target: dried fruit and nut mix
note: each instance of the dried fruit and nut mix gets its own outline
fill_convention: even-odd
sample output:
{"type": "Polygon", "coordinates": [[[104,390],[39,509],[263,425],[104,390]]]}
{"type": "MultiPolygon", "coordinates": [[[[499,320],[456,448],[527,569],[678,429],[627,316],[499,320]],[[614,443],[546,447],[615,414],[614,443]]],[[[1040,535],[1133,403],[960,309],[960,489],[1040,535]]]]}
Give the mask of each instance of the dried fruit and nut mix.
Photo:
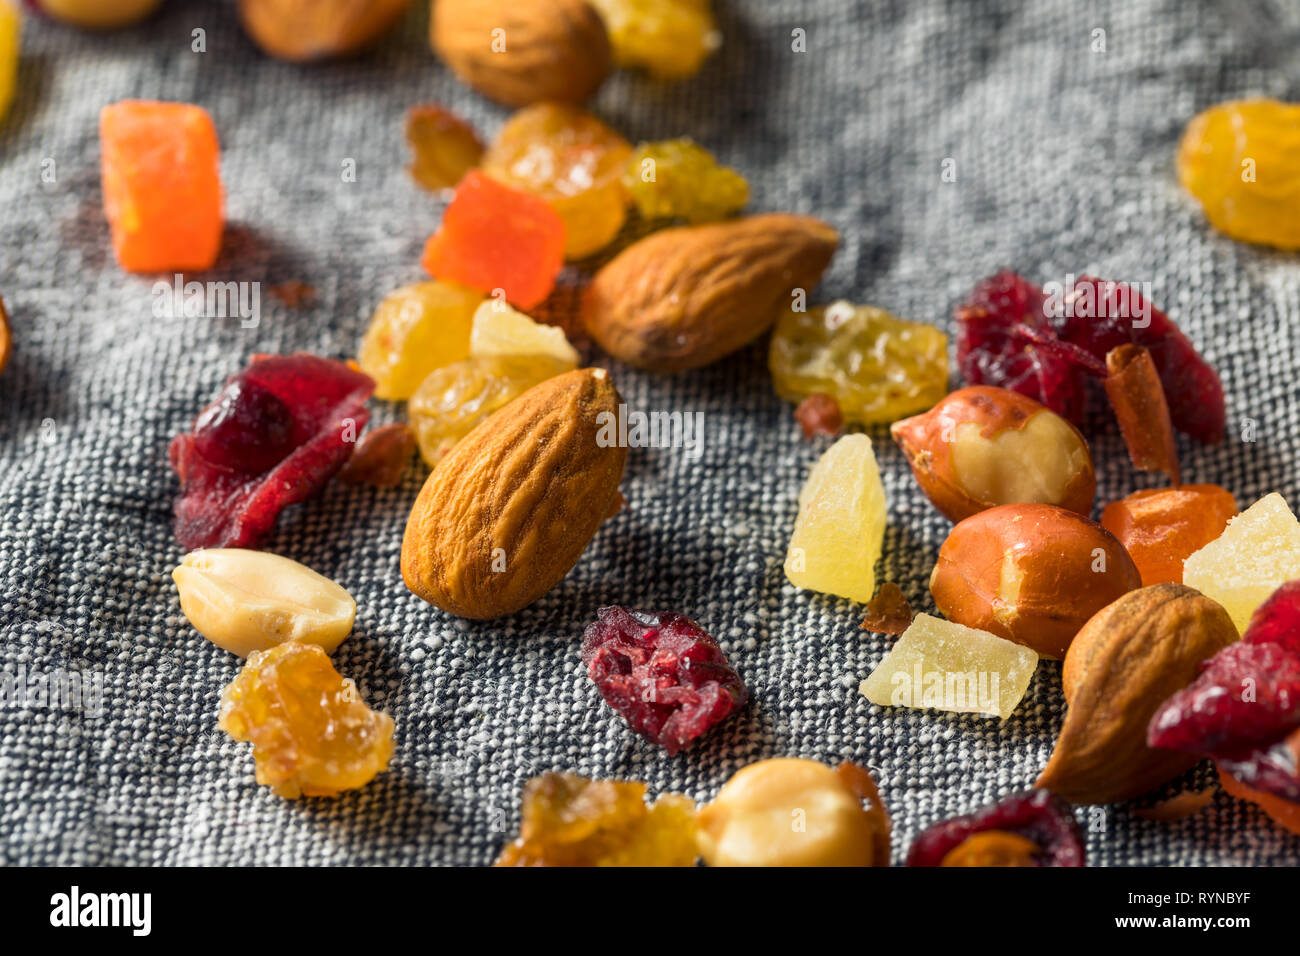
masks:
{"type": "MultiPolygon", "coordinates": [[[[872,704],[1009,718],[1046,658],[1059,658],[1067,715],[1036,788],[924,831],[910,848],[911,866],[1080,866],[1083,840],[1069,804],[1128,801],[1211,757],[1228,793],[1255,801],[1282,826],[1300,831],[1300,521],[1275,492],[1238,515],[1230,489],[1183,482],[1175,432],[1207,444],[1222,440],[1227,415],[1220,378],[1173,321],[1132,285],[1084,277],[1050,290],[1007,270],[981,281],[955,313],[957,367],[967,387],[949,392],[948,335],[867,304],[807,305],[841,238],[820,218],[771,212],[731,219],[751,201],[748,181],[686,136],[633,145],[583,106],[616,64],[672,80],[694,75],[721,41],[708,0],[460,0],[433,4],[429,38],[440,59],[469,86],[517,110],[487,143],[463,118],[436,103],[412,107],[405,124],[416,184],[451,196],[420,261],[433,280],[396,287],[374,310],[354,364],[308,354],[256,355],[168,448],[180,485],[174,531],[187,554],[173,573],[183,613],[203,637],[248,661],[222,696],[219,727],[253,746],[257,780],[286,797],[333,795],[368,783],[394,755],[393,720],[367,707],[326,656],[351,632],[357,605],[342,586],[292,559],[260,550],[285,508],[318,494],[329,481],[400,489],[416,447],[431,470],[411,508],[401,546],[400,573],[412,593],[453,616],[485,620],[519,612],[558,585],[621,506],[627,447],[598,437],[623,404],[607,369],[582,367],[586,335],[613,360],[654,374],[682,373],[724,360],[772,330],[767,352],[773,387],[822,450],[801,490],[783,570],[791,586],[866,604],[865,630],[897,638],[859,687],[872,704]],[[922,493],[955,525],[940,549],[928,585],[941,617],[915,612],[897,584],[876,585],[889,511],[873,437],[844,427],[891,425],[885,472],[905,461],[922,493]],[[1133,491],[1092,517],[1100,466],[1079,426],[1105,394],[1135,469],[1164,476],[1170,486],[1133,491]],[[405,420],[366,431],[369,397],[408,402],[405,420]]],[[[673,793],[647,804],[646,785],[545,772],[525,786],[519,838],[503,849],[498,865],[888,865],[890,821],[868,770],[780,756],[742,767],[703,808],[673,793]]],[[[210,115],[193,104],[120,101],[100,113],[104,206],[118,263],[134,272],[208,269],[218,259],[224,220],[218,137],[210,115]]],[[[679,759],[749,703],[749,690],[712,636],[684,614],[611,605],[595,610],[578,655],[601,697],[635,732],[679,759]]],[[[1216,228],[1247,241],[1300,249],[1298,106],[1256,99],[1212,107],[1189,124],[1177,156],[1178,176],[1216,228]]],[[[240,0],[240,18],[255,43],[277,58],[311,60],[353,53],[385,33],[410,0],[327,4],[240,0]]],[[[0,118],[13,96],[19,19],[8,0],[0,0],[0,118]]],[[[98,26],[147,14],[156,0],[120,3],[108,18],[48,0],[53,15],[98,26]]],[[[1143,813],[1166,821],[1201,808],[1213,793],[1192,791],[1143,813]]],[[[0,370],[11,351],[8,318],[0,303],[0,370]]]]}

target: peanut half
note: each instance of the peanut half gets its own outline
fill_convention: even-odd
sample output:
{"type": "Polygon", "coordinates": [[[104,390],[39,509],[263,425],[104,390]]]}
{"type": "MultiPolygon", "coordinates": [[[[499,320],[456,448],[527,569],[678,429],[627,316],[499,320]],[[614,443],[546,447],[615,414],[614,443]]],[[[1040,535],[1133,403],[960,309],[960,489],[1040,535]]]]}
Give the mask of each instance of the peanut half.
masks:
{"type": "Polygon", "coordinates": [[[220,647],[241,657],[291,641],[314,644],[331,653],[352,629],[357,605],[347,591],[332,581],[294,560],[265,552],[240,549],[201,549],[188,554],[172,575],[178,589],[182,611],[200,634],[220,647]]]}

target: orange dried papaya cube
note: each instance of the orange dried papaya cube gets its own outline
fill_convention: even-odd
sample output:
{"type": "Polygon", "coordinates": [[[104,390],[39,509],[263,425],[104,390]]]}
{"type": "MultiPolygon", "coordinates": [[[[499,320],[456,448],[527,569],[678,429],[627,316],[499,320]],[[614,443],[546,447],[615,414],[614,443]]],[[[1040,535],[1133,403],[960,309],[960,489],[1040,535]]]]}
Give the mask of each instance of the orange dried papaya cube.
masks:
{"type": "Polygon", "coordinates": [[[122,268],[134,272],[205,270],[213,265],[219,252],[223,228],[223,193],[220,179],[218,137],[211,117],[203,108],[181,102],[123,101],[103,107],[100,116],[101,164],[104,209],[110,228],[115,255],[122,268]]]}
{"type": "Polygon", "coordinates": [[[1121,541],[1137,566],[1144,586],[1162,583],[1182,583],[1184,560],[1221,535],[1230,519],[1238,513],[1232,493],[1217,485],[1199,484],[1160,489],[1140,490],[1106,506],[1100,523],[1121,541]]]}
{"type": "Polygon", "coordinates": [[[499,288],[513,305],[524,310],[537,306],[551,293],[564,260],[565,232],[564,222],[546,201],[534,195],[504,185],[474,169],[462,179],[444,214],[441,226],[426,244],[421,264],[434,278],[454,282],[492,294],[499,288]]]}

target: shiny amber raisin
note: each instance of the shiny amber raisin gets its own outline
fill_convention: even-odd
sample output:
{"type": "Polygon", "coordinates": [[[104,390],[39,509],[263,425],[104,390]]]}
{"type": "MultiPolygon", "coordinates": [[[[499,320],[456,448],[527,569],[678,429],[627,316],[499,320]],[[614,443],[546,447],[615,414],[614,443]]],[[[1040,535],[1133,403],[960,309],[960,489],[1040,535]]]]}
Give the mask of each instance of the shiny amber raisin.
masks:
{"type": "Polygon", "coordinates": [[[1300,104],[1289,104],[1267,98],[1221,103],[1200,113],[1188,124],[1178,148],[1176,167],[1181,184],[1200,202],[1211,225],[1234,239],[1291,250],[1300,249],[1300,104]]]}
{"type": "Polygon", "coordinates": [[[779,321],[771,341],[769,363],[778,395],[796,403],[815,393],[825,393],[836,400],[845,422],[865,424],[887,423],[931,407],[948,392],[947,335],[932,326],[900,320],[878,308],[839,302],[801,312],[789,311],[779,321]]]}
{"type": "Polygon", "coordinates": [[[427,104],[414,107],[407,112],[405,123],[405,137],[414,154],[413,161],[408,170],[415,181],[425,189],[437,192],[454,188],[468,171],[479,164],[484,148],[473,128],[457,115],[437,104],[427,104]]]}
{"type": "Polygon", "coordinates": [[[670,80],[686,78],[698,72],[706,58],[720,46],[721,40],[710,7],[710,0],[590,0],[605,21],[615,60],[619,66],[644,69],[656,78],[670,80]]]}
{"type": "Polygon", "coordinates": [[[549,356],[518,355],[472,357],[434,370],[418,388],[408,403],[409,420],[415,431],[421,455],[427,464],[434,465],[462,438],[485,418],[532,387],[550,378],[571,370],[574,366],[549,356]]]}
{"type": "Polygon", "coordinates": [[[565,258],[576,259],[592,254],[609,244],[619,232],[626,217],[626,199],[620,179],[631,151],[630,143],[591,114],[575,107],[556,103],[539,103],[516,112],[504,125],[482,159],[483,172],[516,189],[524,190],[544,199],[565,222],[565,258]]]}
{"type": "Polygon", "coordinates": [[[639,144],[623,175],[623,184],[641,216],[646,219],[684,219],[694,224],[718,220],[741,210],[748,200],[749,189],[746,180],[736,171],[718,164],[712,154],[688,138],[639,144]]]}
{"type": "Polygon", "coordinates": [[[497,866],[692,866],[696,860],[694,803],[681,795],[665,794],[649,807],[645,801],[645,783],[591,780],[572,774],[551,772],[532,779],[524,786],[523,815],[519,838],[505,848],[497,861],[497,866]]]}
{"type": "Polygon", "coordinates": [[[429,281],[404,286],[389,294],[376,308],[360,346],[357,364],[376,382],[375,397],[388,400],[406,400],[433,369],[467,358],[473,314],[484,299],[483,293],[448,282],[429,281]]]}
{"type": "Polygon", "coordinates": [[[289,800],[302,796],[334,796],[343,790],[362,787],[387,766],[394,750],[392,718],[372,710],[359,697],[352,681],[341,677],[320,646],[288,641],[268,650],[252,652],[240,673],[223,692],[218,726],[236,740],[253,743],[256,780],[289,800]]]}

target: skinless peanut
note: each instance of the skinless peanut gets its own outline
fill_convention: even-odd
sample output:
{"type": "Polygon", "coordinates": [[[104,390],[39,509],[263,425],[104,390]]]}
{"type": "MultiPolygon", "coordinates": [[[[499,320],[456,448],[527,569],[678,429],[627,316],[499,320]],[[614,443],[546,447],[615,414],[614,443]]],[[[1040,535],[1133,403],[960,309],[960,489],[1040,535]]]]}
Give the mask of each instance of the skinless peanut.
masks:
{"type": "Polygon", "coordinates": [[[793,758],[775,758],[754,763],[735,773],[711,803],[699,810],[697,839],[702,857],[711,866],[867,866],[888,864],[887,854],[878,849],[887,846],[879,832],[883,815],[865,810],[860,797],[839,772],[817,761],[793,758]]]}
{"type": "Polygon", "coordinates": [[[907,457],[920,487],[939,511],[955,522],[994,506],[1022,502],[1056,505],[1086,515],[1091,511],[1095,489],[1094,465],[1084,438],[1072,424],[1035,400],[1005,389],[975,385],[951,393],[928,412],[894,423],[890,433],[907,457]]]}
{"type": "Polygon", "coordinates": [[[314,644],[331,653],[353,628],[356,603],[343,587],[292,559],[264,552],[240,549],[204,549],[189,553],[172,575],[179,592],[182,610],[196,630],[211,642],[241,657],[291,641],[314,644]]]}
{"type": "Polygon", "coordinates": [[[1005,831],[991,830],[974,834],[946,854],[940,863],[940,867],[1030,867],[1038,865],[1037,857],[1041,852],[1039,845],[1021,835],[1005,831]]]}

